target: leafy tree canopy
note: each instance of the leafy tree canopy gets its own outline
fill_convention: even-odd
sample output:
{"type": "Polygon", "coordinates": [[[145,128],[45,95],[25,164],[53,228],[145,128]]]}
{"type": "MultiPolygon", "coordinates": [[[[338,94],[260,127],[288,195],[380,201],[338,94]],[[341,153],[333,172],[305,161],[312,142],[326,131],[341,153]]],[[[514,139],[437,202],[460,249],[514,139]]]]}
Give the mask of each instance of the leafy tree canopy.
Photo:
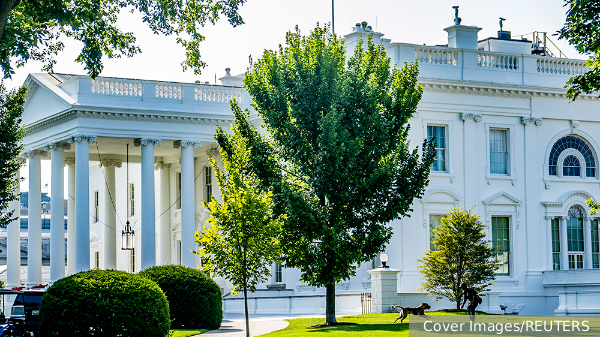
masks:
{"type": "Polygon", "coordinates": [[[184,1],[160,0],[0,0],[0,62],[5,78],[10,77],[14,72],[13,59],[17,67],[24,65],[28,60],[38,60],[45,63],[44,71],[50,71],[55,63],[54,56],[65,47],[59,39],[63,34],[82,42],[84,46],[76,61],[84,64],[90,76],[96,78],[103,70],[102,55],[110,58],[129,57],[142,51],[136,44],[136,37],[130,32],[124,32],[117,26],[117,16],[123,10],[139,11],[145,21],[155,34],[177,35],[177,42],[186,49],[186,58],[182,63],[183,70],[190,68],[198,75],[205,64],[200,58],[199,43],[205,39],[199,29],[208,23],[215,23],[223,14],[233,26],[244,24],[237,10],[247,0],[196,0],[184,1]]]}
{"type": "Polygon", "coordinates": [[[600,2],[592,0],[565,0],[565,5],[568,9],[566,15],[566,21],[563,27],[559,31],[559,38],[566,40],[575,47],[577,51],[590,57],[587,63],[589,70],[584,74],[575,76],[569,79],[565,88],[567,88],[567,97],[574,101],[580,93],[590,94],[594,92],[600,91],[600,2]]]}
{"type": "Polygon", "coordinates": [[[485,231],[486,225],[479,221],[479,216],[471,214],[471,210],[455,208],[446,217],[441,219],[441,225],[433,230],[434,235],[432,242],[437,249],[427,251],[422,259],[417,260],[423,265],[418,266],[425,279],[419,288],[436,297],[436,300],[444,298],[456,303],[458,310],[463,294],[460,284],[464,282],[478,292],[484,291],[492,282],[495,277],[495,272],[499,264],[494,257],[494,249],[485,239],[486,235],[485,231]]]}
{"type": "Polygon", "coordinates": [[[419,157],[419,149],[409,149],[408,122],[415,112],[422,95],[422,88],[417,82],[417,64],[405,65],[400,69],[392,67],[383,47],[374,45],[370,40],[357,46],[352,56],[346,61],[344,41],[331,33],[328,27],[317,27],[307,36],[302,36],[298,30],[286,34],[286,46],[280,46],[279,52],[267,50],[245,76],[245,86],[253,98],[253,106],[259,114],[272,141],[271,145],[263,142],[251,131],[247,135],[252,145],[252,165],[265,188],[272,189],[278,213],[287,214],[282,236],[282,247],[287,265],[301,269],[303,281],[314,286],[325,286],[327,290],[326,323],[335,323],[335,284],[354,275],[358,265],[376,256],[390,240],[392,233],[387,223],[410,212],[414,198],[421,196],[427,183],[434,152],[433,146],[423,142],[423,158],[419,157]]]}
{"type": "MultiPolygon", "coordinates": [[[[19,182],[20,177],[17,176],[21,165],[19,156],[23,148],[22,142],[25,132],[21,122],[22,120],[23,108],[27,92],[27,88],[23,86],[16,90],[7,91],[2,82],[0,82],[0,164],[0,201],[0,210],[7,210],[9,203],[17,200],[17,195],[15,195],[15,190],[19,182]]],[[[14,220],[15,220],[14,211],[6,211],[0,217],[0,227],[4,228],[14,220]]]]}

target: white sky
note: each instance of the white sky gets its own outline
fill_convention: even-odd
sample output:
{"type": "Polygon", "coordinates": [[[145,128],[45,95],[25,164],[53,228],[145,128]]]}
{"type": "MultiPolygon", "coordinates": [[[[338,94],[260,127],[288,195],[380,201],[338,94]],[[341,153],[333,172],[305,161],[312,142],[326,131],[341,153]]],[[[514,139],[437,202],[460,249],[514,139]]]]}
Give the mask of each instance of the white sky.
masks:
{"type": "MultiPolygon", "coordinates": [[[[166,37],[153,34],[141,20],[140,15],[126,12],[120,16],[119,24],[123,31],[133,31],[143,52],[131,58],[105,60],[102,76],[184,82],[207,81],[214,83],[215,79],[224,75],[224,69],[230,66],[232,74],[241,74],[247,69],[249,54],[256,61],[265,49],[275,49],[284,42],[286,32],[294,29],[297,24],[306,35],[319,21],[322,25],[331,21],[331,0],[250,0],[242,6],[240,12],[245,22],[242,26],[234,28],[225,20],[220,21],[214,26],[207,26],[202,32],[207,38],[200,46],[202,58],[208,65],[198,77],[191,71],[183,72],[180,64],[184,59],[184,49],[175,43],[175,36],[166,37]]],[[[394,42],[400,42],[433,45],[447,43],[447,34],[443,29],[453,24],[454,11],[451,6],[459,5],[463,25],[474,25],[480,27],[479,38],[495,37],[500,16],[507,19],[504,23],[504,29],[512,31],[513,36],[529,33],[535,31],[548,32],[550,37],[569,58],[584,58],[564,41],[558,41],[556,36],[551,37],[564,23],[566,11],[563,0],[451,0],[411,0],[335,0],[335,31],[339,34],[348,34],[356,22],[367,21],[375,30],[383,33],[394,42]]],[[[58,73],[86,74],[82,65],[74,62],[82,47],[79,42],[64,38],[65,49],[58,57],[54,71],[58,73]]],[[[29,62],[25,67],[17,69],[12,79],[4,81],[7,87],[12,88],[22,84],[30,72],[41,72],[40,62],[29,62]]],[[[49,161],[42,163],[42,185],[49,183],[49,161]]],[[[22,169],[22,176],[27,176],[27,166],[22,169]]],[[[22,190],[28,190],[26,181],[22,186],[22,190]]]]}

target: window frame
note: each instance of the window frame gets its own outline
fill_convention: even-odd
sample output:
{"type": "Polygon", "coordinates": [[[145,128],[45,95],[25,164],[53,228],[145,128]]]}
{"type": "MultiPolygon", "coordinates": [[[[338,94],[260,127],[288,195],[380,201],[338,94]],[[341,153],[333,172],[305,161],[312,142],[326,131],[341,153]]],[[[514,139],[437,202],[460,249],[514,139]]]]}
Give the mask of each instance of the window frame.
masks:
{"type": "Polygon", "coordinates": [[[92,199],[94,203],[94,208],[93,223],[98,223],[99,221],[99,192],[100,191],[96,190],[94,191],[93,192],[93,197],[92,199]]]}
{"type": "Polygon", "coordinates": [[[490,231],[490,240],[496,257],[498,253],[494,244],[494,218],[507,218],[507,228],[506,228],[508,236],[508,252],[500,252],[500,254],[508,253],[508,259],[507,263],[502,262],[502,265],[507,265],[508,273],[498,273],[498,271],[494,272],[496,276],[512,277],[513,273],[514,265],[512,256],[513,254],[513,244],[512,233],[512,223],[513,217],[510,215],[498,214],[500,215],[492,215],[490,221],[489,227],[490,231]]]}
{"type": "Polygon", "coordinates": [[[450,182],[454,181],[456,175],[454,169],[453,160],[454,152],[453,131],[454,133],[453,127],[454,125],[452,120],[436,119],[423,119],[422,121],[423,139],[428,140],[427,126],[443,126],[447,129],[445,130],[446,142],[446,152],[445,156],[446,166],[446,171],[438,171],[430,170],[430,177],[446,177],[450,178],[450,182]]]}
{"type": "Polygon", "coordinates": [[[592,136],[578,129],[577,130],[567,129],[557,133],[548,141],[545,152],[543,166],[543,180],[545,183],[554,182],[562,182],[591,181],[596,181],[600,180],[600,160],[598,157],[599,154],[597,144],[592,136]],[[557,160],[556,175],[550,175],[550,159],[554,145],[560,140],[567,136],[574,136],[580,139],[589,149],[594,160],[594,165],[595,175],[592,177],[587,177],[586,172],[588,167],[583,154],[574,148],[566,148],[559,154],[559,158],[557,160]],[[581,167],[581,176],[563,176],[563,161],[567,154],[573,154],[579,159],[581,167]]]}
{"type": "Polygon", "coordinates": [[[432,242],[433,236],[432,238],[433,233],[432,230],[433,230],[431,222],[431,217],[434,216],[441,216],[442,219],[448,215],[447,213],[444,214],[436,212],[432,212],[428,214],[428,227],[429,231],[428,232],[428,236],[429,250],[433,251],[437,251],[437,249],[438,248],[434,247],[436,249],[432,249],[433,244],[432,242]]]}
{"type": "Polygon", "coordinates": [[[516,148],[514,144],[515,140],[515,126],[512,124],[490,123],[486,122],[484,125],[485,131],[486,155],[486,163],[485,174],[487,183],[490,184],[492,180],[510,180],[513,186],[516,184],[517,176],[517,171],[515,165],[515,156],[516,158],[515,150],[516,148]],[[491,151],[490,140],[491,134],[490,129],[502,130],[506,130],[507,141],[507,174],[491,173],[491,151]]]}
{"type": "Polygon", "coordinates": [[[131,181],[128,185],[127,190],[127,217],[130,218],[135,217],[135,184],[131,181]]]}

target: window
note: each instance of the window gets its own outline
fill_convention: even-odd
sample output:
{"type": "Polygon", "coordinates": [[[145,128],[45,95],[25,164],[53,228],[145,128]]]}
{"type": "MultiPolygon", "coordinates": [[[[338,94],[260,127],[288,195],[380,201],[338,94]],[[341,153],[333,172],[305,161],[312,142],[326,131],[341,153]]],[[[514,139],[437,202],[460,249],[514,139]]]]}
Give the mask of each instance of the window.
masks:
{"type": "Polygon", "coordinates": [[[96,269],[99,269],[100,267],[100,256],[98,251],[95,251],[94,254],[95,264],[94,264],[96,269]]]}
{"type": "Polygon", "coordinates": [[[567,227],[568,259],[569,265],[569,269],[579,269],[583,268],[584,250],[583,223],[583,213],[579,207],[571,207],[568,214],[567,227]]]}
{"type": "Polygon", "coordinates": [[[176,244],[177,254],[177,264],[181,265],[181,259],[182,251],[181,240],[177,240],[177,246],[176,244]]]}
{"type": "Polygon", "coordinates": [[[432,171],[446,171],[446,152],[447,148],[446,141],[446,126],[441,126],[427,125],[427,137],[428,141],[433,141],[434,146],[436,152],[434,161],[432,165],[432,171]]]}
{"type": "Polygon", "coordinates": [[[561,266],[560,265],[560,230],[559,219],[555,218],[551,220],[552,249],[553,270],[560,270],[561,266]]]}
{"type": "Polygon", "coordinates": [[[508,143],[507,129],[490,129],[489,137],[490,141],[490,173],[497,174],[509,174],[508,166],[509,162],[508,143]]]}
{"type": "Polygon", "coordinates": [[[134,184],[130,183],[128,187],[128,217],[132,217],[135,216],[135,193],[134,184]]]}
{"type": "Polygon", "coordinates": [[[569,155],[564,159],[563,164],[563,176],[580,176],[580,170],[581,166],[579,161],[576,156],[570,155],[569,155]]]}
{"type": "Polygon", "coordinates": [[[131,255],[130,264],[131,268],[131,272],[134,273],[135,271],[135,248],[131,250],[130,249],[131,255]]]}
{"type": "Polygon", "coordinates": [[[94,207],[94,223],[97,223],[99,220],[99,193],[98,191],[94,191],[93,193],[94,207]]]}
{"type": "MultiPolygon", "coordinates": [[[[574,173],[575,171],[580,172],[581,164],[577,157],[569,155],[562,163],[559,163],[559,157],[562,152],[568,149],[573,149],[577,151],[581,154],[585,161],[586,170],[585,175],[588,177],[595,177],[595,160],[594,155],[590,148],[585,141],[575,136],[568,135],[558,140],[552,147],[549,158],[549,175],[553,175],[556,176],[559,171],[559,164],[562,164],[563,168],[563,176],[572,176],[572,174],[567,174],[564,172],[574,173]],[[570,164],[568,171],[565,167],[567,163],[570,164]]],[[[575,175],[580,177],[580,174],[575,175]]]]}
{"type": "Polygon", "coordinates": [[[600,249],[599,226],[597,218],[596,220],[591,220],[591,234],[592,256],[592,268],[596,269],[600,268],[600,249]]]}
{"type": "Polygon", "coordinates": [[[496,272],[497,275],[510,275],[510,242],[509,217],[492,217],[492,245],[496,257],[501,263],[499,268],[496,272]]]}
{"type": "Polygon", "coordinates": [[[176,184],[177,188],[176,195],[177,200],[176,201],[176,209],[181,209],[181,185],[182,187],[181,180],[181,174],[182,173],[178,172],[176,174],[176,184]]]}
{"type": "Polygon", "coordinates": [[[205,170],[205,199],[204,199],[206,203],[210,203],[212,194],[212,167],[207,166],[205,170]]]}
{"type": "Polygon", "coordinates": [[[282,267],[281,263],[277,262],[276,261],[275,266],[274,279],[276,283],[281,283],[282,281],[282,267]]]}
{"type": "Polygon", "coordinates": [[[444,215],[429,215],[429,219],[430,237],[430,250],[432,251],[436,251],[437,247],[433,244],[433,239],[435,238],[434,229],[440,226],[441,224],[441,219],[446,216],[444,215]]]}

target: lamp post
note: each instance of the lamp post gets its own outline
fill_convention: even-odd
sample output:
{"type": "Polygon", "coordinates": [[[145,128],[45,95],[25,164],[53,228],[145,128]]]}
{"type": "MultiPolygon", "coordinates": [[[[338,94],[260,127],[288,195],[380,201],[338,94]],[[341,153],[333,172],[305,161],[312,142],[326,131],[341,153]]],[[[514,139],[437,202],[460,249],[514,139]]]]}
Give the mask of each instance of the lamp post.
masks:
{"type": "MultiPolygon", "coordinates": [[[[125,228],[122,232],[122,250],[129,250],[133,251],[135,247],[134,245],[135,241],[135,234],[133,229],[131,228],[129,220],[127,220],[125,228]]],[[[126,175],[126,179],[127,183],[126,187],[127,191],[127,200],[129,200],[129,196],[130,190],[129,192],[128,173],[128,143],[127,146],[127,154],[126,175]]]]}
{"type": "Polygon", "coordinates": [[[380,267],[381,268],[390,268],[386,264],[388,260],[388,255],[384,253],[383,252],[380,256],[380,260],[382,264],[380,267]]]}

